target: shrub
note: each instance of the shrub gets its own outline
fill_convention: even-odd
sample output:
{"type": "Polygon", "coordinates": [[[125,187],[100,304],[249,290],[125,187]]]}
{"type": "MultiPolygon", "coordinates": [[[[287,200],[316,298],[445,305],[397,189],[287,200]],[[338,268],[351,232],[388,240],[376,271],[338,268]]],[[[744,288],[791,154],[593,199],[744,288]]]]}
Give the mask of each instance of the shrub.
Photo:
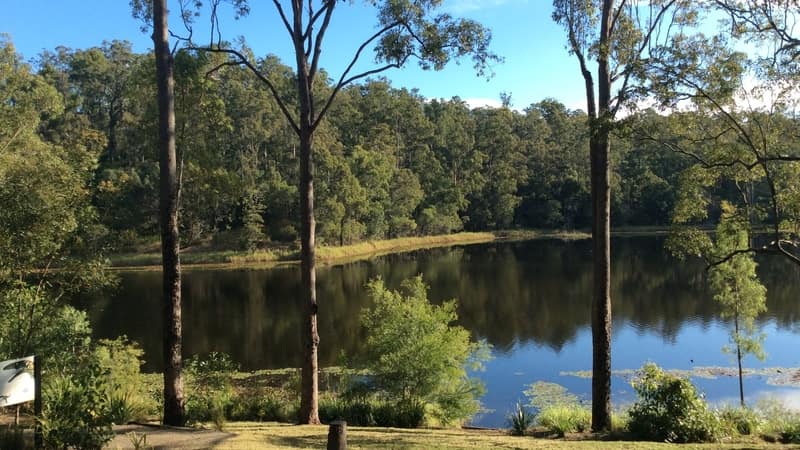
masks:
{"type": "Polygon", "coordinates": [[[382,400],[372,397],[355,400],[327,399],[320,401],[319,408],[320,419],[324,422],[329,422],[340,419],[346,420],[348,424],[355,426],[372,426],[406,428],[416,428],[423,424],[425,417],[425,405],[419,401],[407,400],[396,402],[382,400]]]}
{"type": "Polygon", "coordinates": [[[688,379],[670,375],[654,364],[648,363],[640,369],[632,384],[638,395],[638,399],[629,411],[628,429],[634,437],[641,439],[682,443],[689,442],[706,442],[715,440],[719,432],[719,424],[716,417],[708,410],[706,402],[698,395],[695,388],[688,379]]]}
{"type": "Polygon", "coordinates": [[[787,426],[780,433],[781,437],[781,441],[785,443],[800,444],[800,421],[794,421],[796,422],[788,423],[787,426]]]}
{"type": "Polygon", "coordinates": [[[764,419],[762,426],[762,431],[779,435],[782,441],[786,443],[800,443],[800,413],[794,410],[789,409],[780,401],[773,399],[766,399],[759,402],[757,409],[764,419]]]}
{"type": "Polygon", "coordinates": [[[526,407],[519,402],[517,402],[513,411],[507,415],[507,419],[510,429],[512,435],[519,436],[523,436],[533,424],[536,416],[526,407]]]}
{"type": "Polygon", "coordinates": [[[238,394],[232,402],[227,415],[231,420],[238,421],[271,421],[288,422],[293,421],[296,417],[296,413],[298,408],[294,399],[279,395],[274,392],[270,391],[268,392],[259,392],[248,394],[238,394]]]}
{"type": "Polygon", "coordinates": [[[749,435],[753,435],[758,433],[761,427],[762,420],[758,413],[752,409],[741,407],[725,407],[718,411],[718,416],[721,422],[721,426],[732,434],[749,435]]]}
{"type": "Polygon", "coordinates": [[[107,372],[105,379],[105,392],[108,397],[110,420],[116,424],[123,424],[135,420],[141,420],[152,414],[157,414],[158,404],[145,389],[147,384],[140,368],[143,363],[142,357],[144,352],[138,345],[129,341],[127,337],[123,336],[113,340],[101,340],[95,351],[95,356],[101,368],[107,372]]]}
{"type": "Polygon", "coordinates": [[[467,419],[481,408],[477,398],[484,392],[480,382],[467,376],[467,368],[478,370],[489,356],[488,344],[471,342],[469,332],[461,326],[450,325],[457,319],[455,301],[448,301],[439,306],[431,305],[427,297],[427,288],[420,277],[403,281],[400,292],[388,290],[380,279],[373,280],[367,286],[374,303],[361,317],[368,334],[366,345],[366,364],[371,374],[371,384],[408,413],[408,423],[414,422],[419,411],[418,404],[430,411],[431,416],[444,425],[467,419]]]}
{"type": "Polygon", "coordinates": [[[186,402],[186,412],[188,421],[213,421],[217,428],[221,429],[224,425],[226,418],[233,406],[236,394],[232,386],[233,373],[238,369],[238,365],[226,353],[212,352],[204,357],[194,357],[189,359],[186,364],[186,373],[191,385],[186,402]]]}
{"type": "Polygon", "coordinates": [[[42,436],[47,448],[101,449],[113,436],[109,418],[108,401],[105,391],[104,378],[107,374],[94,359],[88,359],[77,366],[72,374],[50,374],[48,383],[43,386],[43,408],[42,415],[39,419],[42,427],[42,436]]]}
{"type": "Polygon", "coordinates": [[[591,427],[591,413],[586,407],[582,406],[577,396],[571,393],[564,387],[555,383],[538,381],[528,386],[524,393],[529,399],[528,406],[533,407],[537,413],[535,422],[562,437],[566,433],[583,432],[591,427]]]}
{"type": "Polygon", "coordinates": [[[563,437],[565,433],[583,432],[591,428],[591,410],[578,404],[562,404],[560,405],[548,406],[540,411],[537,416],[537,423],[563,437]]]}

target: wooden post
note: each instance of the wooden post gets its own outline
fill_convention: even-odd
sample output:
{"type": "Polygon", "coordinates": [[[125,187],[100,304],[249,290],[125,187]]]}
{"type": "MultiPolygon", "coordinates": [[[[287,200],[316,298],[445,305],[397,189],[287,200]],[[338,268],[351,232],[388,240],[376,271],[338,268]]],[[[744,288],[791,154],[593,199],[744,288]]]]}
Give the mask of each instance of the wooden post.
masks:
{"type": "Polygon", "coordinates": [[[347,448],[346,421],[342,420],[338,420],[330,423],[327,444],[327,450],[346,450],[347,448]]]}
{"type": "Polygon", "coordinates": [[[34,360],[34,413],[35,417],[34,440],[34,448],[39,449],[43,448],[41,425],[40,421],[42,413],[42,394],[41,390],[42,382],[42,372],[41,368],[42,364],[42,357],[34,355],[34,360]]]}

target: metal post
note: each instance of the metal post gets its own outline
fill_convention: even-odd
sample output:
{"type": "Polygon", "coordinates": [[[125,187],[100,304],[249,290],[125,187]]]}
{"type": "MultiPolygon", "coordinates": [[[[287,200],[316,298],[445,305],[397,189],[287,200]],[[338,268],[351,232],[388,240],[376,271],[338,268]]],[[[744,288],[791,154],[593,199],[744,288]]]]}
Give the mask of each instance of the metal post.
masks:
{"type": "Polygon", "coordinates": [[[42,394],[41,390],[42,382],[42,369],[41,371],[42,359],[40,356],[34,355],[34,393],[35,391],[34,406],[35,423],[34,434],[34,445],[35,449],[39,449],[43,448],[42,432],[40,419],[42,414],[42,394]]]}

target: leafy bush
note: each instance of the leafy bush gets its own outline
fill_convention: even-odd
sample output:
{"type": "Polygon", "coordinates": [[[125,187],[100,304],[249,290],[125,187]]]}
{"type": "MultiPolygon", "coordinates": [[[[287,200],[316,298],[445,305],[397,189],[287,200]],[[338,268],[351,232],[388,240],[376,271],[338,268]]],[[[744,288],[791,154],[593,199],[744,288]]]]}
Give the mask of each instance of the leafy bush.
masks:
{"type": "Polygon", "coordinates": [[[144,351],[138,346],[123,336],[113,340],[101,340],[95,351],[95,355],[101,368],[107,372],[105,379],[105,392],[108,397],[110,420],[116,424],[123,424],[131,421],[146,419],[148,415],[154,415],[158,413],[158,405],[149,393],[144,390],[147,384],[140,370],[144,351]]]}
{"type": "Polygon", "coordinates": [[[741,407],[726,407],[719,410],[717,414],[721,422],[721,426],[732,434],[749,435],[753,435],[758,433],[761,427],[762,420],[758,413],[752,409],[741,407]]]}
{"type": "Polygon", "coordinates": [[[43,407],[42,416],[39,420],[42,427],[42,437],[47,448],[101,449],[113,436],[109,418],[108,399],[105,390],[104,378],[108,375],[95,360],[88,358],[81,364],[76,366],[72,374],[51,374],[48,382],[43,387],[43,407]]]}
{"type": "Polygon", "coordinates": [[[538,381],[528,386],[524,393],[529,399],[528,405],[534,408],[536,412],[536,423],[561,436],[567,433],[581,432],[589,429],[591,425],[591,412],[581,404],[577,396],[571,393],[564,387],[555,383],[538,381]]]}
{"type": "Polygon", "coordinates": [[[546,407],[537,414],[537,423],[563,437],[565,433],[583,432],[591,428],[591,411],[586,407],[576,404],[564,404],[546,407]]]}
{"type": "Polygon", "coordinates": [[[329,422],[340,419],[346,420],[348,424],[355,426],[372,426],[406,428],[416,428],[423,424],[425,417],[425,405],[419,401],[411,400],[402,400],[398,402],[392,402],[371,397],[354,400],[332,399],[324,399],[320,401],[319,408],[320,419],[324,422],[329,422]]]}
{"type": "Polygon", "coordinates": [[[267,392],[260,392],[248,394],[238,394],[232,402],[227,414],[228,418],[235,421],[269,421],[290,422],[296,419],[298,407],[296,400],[286,396],[282,396],[272,391],[267,392]]]}
{"type": "Polygon", "coordinates": [[[400,292],[387,290],[381,279],[372,280],[367,286],[374,304],[361,317],[368,334],[366,345],[366,364],[371,374],[371,384],[398,405],[407,405],[410,419],[414,419],[418,404],[424,405],[432,417],[444,425],[467,419],[481,408],[478,399],[483,392],[483,384],[467,376],[467,369],[482,370],[482,362],[489,358],[489,344],[471,342],[469,332],[462,327],[451,325],[457,318],[455,301],[448,301],[439,306],[431,305],[427,297],[427,288],[420,277],[403,281],[400,292]]]}
{"type": "Polygon", "coordinates": [[[785,443],[796,444],[800,444],[800,421],[796,421],[788,424],[786,426],[780,433],[781,437],[781,441],[785,443]]]}
{"type": "Polygon", "coordinates": [[[233,389],[232,382],[233,373],[238,370],[238,366],[226,353],[212,352],[204,357],[194,357],[187,360],[186,367],[187,378],[191,386],[186,402],[186,412],[188,421],[213,421],[218,430],[222,428],[226,419],[226,414],[230,413],[236,398],[236,393],[233,389]]]}
{"type": "Polygon", "coordinates": [[[758,402],[757,409],[764,419],[762,426],[762,431],[766,433],[777,434],[784,443],[800,443],[800,414],[796,410],[788,409],[781,401],[774,399],[765,399],[758,402]]]}
{"type": "Polygon", "coordinates": [[[519,402],[517,402],[513,411],[507,415],[507,419],[510,429],[512,435],[519,436],[523,436],[533,424],[535,420],[535,415],[526,407],[519,402]]]}
{"type": "Polygon", "coordinates": [[[638,400],[629,411],[628,429],[634,437],[641,439],[682,443],[689,442],[706,442],[715,440],[719,432],[720,426],[716,417],[708,409],[706,402],[698,395],[696,390],[689,380],[669,374],[654,364],[648,363],[640,369],[632,384],[638,395],[638,400]]]}

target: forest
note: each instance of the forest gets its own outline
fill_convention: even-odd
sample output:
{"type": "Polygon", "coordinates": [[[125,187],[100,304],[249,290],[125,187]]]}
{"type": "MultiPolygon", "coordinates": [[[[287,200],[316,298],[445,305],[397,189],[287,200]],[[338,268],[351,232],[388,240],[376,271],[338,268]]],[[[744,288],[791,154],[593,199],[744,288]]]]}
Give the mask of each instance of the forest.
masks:
{"type": "MultiPolygon", "coordinates": [[[[318,239],[331,246],[385,238],[513,228],[587,229],[591,217],[587,120],[584,111],[570,109],[550,98],[518,110],[510,107],[470,109],[461,99],[426,99],[409,89],[393,87],[386,79],[378,78],[344,88],[315,139],[318,239]]],[[[221,55],[180,51],[175,58],[177,138],[182,188],[180,195],[181,238],[184,246],[215,239],[232,248],[253,249],[270,242],[295,242],[299,228],[297,139],[265,86],[254,80],[245,67],[220,66],[221,55]]],[[[29,65],[14,50],[12,41],[3,41],[4,77],[34,84],[42,95],[30,99],[32,109],[45,112],[36,131],[42,140],[59,145],[78,141],[95,159],[86,187],[109,246],[125,251],[139,239],[158,235],[158,164],[153,55],[133,53],[129,42],[113,41],[88,49],[57,48],[34,57],[29,65]]],[[[654,134],[665,136],[678,119],[652,109],[626,118],[629,123],[615,137],[612,159],[613,198],[612,213],[614,226],[668,226],[676,200],[680,173],[693,162],[688,157],[664,147],[654,134]]],[[[272,55],[257,58],[261,69],[277,80],[287,104],[293,104],[293,71],[272,55]]],[[[320,82],[321,95],[332,86],[320,82]]]]}

